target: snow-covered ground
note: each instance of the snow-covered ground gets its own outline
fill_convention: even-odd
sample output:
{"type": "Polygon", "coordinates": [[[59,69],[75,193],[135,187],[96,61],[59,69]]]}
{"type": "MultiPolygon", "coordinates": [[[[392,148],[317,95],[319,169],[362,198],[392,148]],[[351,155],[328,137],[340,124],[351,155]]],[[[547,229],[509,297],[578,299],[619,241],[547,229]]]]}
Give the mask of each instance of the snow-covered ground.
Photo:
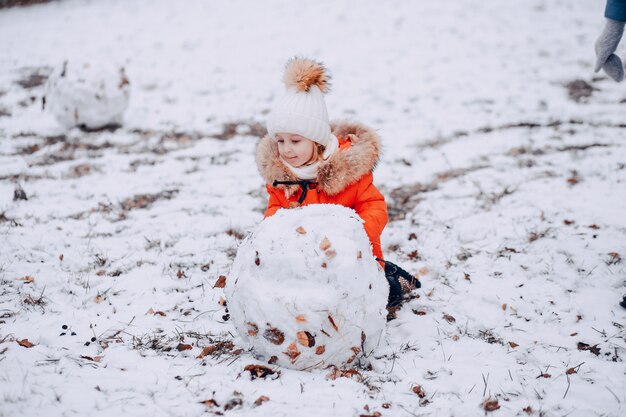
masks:
{"type": "Polygon", "coordinates": [[[619,307],[626,276],[626,86],[593,73],[593,44],[603,25],[603,0],[329,1],[68,1],[0,10],[0,416],[66,415],[195,416],[203,413],[233,416],[470,416],[475,415],[622,416],[626,408],[626,310],[619,307]],[[262,363],[241,347],[223,304],[224,291],[213,284],[228,273],[241,239],[261,220],[266,196],[252,156],[268,111],[280,91],[283,65],[294,54],[325,61],[334,79],[327,103],[331,118],[352,118],[377,128],[386,150],[374,178],[388,200],[391,220],[382,237],[386,257],[421,275],[423,287],[388,325],[384,343],[369,359],[371,366],[301,372],[262,363]],[[65,61],[124,66],[132,92],[123,127],[115,131],[65,132],[42,106],[45,78],[65,61]]]}

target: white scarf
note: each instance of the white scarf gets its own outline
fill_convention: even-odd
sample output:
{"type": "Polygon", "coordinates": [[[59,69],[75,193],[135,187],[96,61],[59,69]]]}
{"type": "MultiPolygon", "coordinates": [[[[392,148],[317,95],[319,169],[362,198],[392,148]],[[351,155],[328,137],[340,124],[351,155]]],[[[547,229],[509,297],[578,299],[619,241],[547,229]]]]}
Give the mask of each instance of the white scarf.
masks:
{"type": "MultiPolygon", "coordinates": [[[[320,161],[319,160],[313,163],[299,167],[293,167],[281,157],[279,155],[279,159],[286,165],[288,169],[300,179],[305,180],[310,180],[317,179],[317,172],[320,161]]],[[[331,156],[338,150],[339,146],[339,142],[336,136],[331,134],[330,137],[329,143],[326,145],[325,150],[322,156],[323,160],[327,160],[331,156]]]]}

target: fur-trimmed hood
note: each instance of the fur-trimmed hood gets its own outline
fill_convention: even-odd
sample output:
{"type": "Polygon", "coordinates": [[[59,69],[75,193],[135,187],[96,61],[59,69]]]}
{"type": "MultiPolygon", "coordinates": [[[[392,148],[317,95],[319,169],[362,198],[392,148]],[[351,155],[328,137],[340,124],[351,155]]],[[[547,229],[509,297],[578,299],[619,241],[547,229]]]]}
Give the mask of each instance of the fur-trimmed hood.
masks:
{"type": "MultiPolygon", "coordinates": [[[[373,171],[379,159],[381,147],[381,140],[377,133],[372,129],[360,123],[342,121],[331,123],[331,131],[337,138],[351,141],[351,146],[338,151],[326,160],[319,162],[317,184],[327,195],[337,195],[347,187],[355,183],[363,176],[373,171]]],[[[294,181],[299,180],[279,158],[277,143],[267,134],[259,142],[256,149],[256,160],[259,171],[264,180],[270,185],[275,181],[294,181]]],[[[277,185],[277,188],[285,190],[285,195],[289,197],[301,189],[298,185],[277,185]]]]}

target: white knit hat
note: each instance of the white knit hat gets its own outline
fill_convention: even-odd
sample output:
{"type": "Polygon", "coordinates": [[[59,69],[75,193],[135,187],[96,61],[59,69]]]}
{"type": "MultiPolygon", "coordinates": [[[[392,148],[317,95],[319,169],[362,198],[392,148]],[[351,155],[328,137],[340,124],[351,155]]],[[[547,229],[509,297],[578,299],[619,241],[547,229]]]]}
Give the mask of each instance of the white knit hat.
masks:
{"type": "Polygon", "coordinates": [[[324,154],[331,153],[336,149],[337,140],[331,133],[328,114],[323,94],[329,90],[329,78],[323,64],[305,58],[293,58],[287,63],[283,80],[286,87],[285,93],[275,104],[268,119],[267,126],[269,135],[275,139],[275,134],[281,132],[297,134],[307,138],[326,147],[324,154]]]}

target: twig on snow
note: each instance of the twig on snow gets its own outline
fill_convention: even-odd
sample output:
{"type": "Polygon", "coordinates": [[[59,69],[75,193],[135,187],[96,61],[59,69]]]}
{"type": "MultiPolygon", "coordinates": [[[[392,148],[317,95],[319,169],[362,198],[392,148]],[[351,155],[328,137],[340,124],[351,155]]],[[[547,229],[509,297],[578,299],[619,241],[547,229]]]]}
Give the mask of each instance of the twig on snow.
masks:
{"type": "Polygon", "coordinates": [[[438,326],[437,330],[439,338],[439,343],[441,347],[442,351],[443,358],[444,362],[446,361],[446,357],[445,352],[442,341],[440,331],[438,326]]]}
{"type": "Polygon", "coordinates": [[[487,377],[486,379],[484,374],[481,374],[483,379],[484,385],[483,398],[485,395],[487,390],[488,384],[489,374],[488,372],[487,377]]]}
{"type": "Polygon", "coordinates": [[[416,415],[415,413],[408,410],[401,404],[399,404],[397,405],[405,411],[412,416],[417,417],[419,417],[417,413],[416,415]]]}
{"type": "Polygon", "coordinates": [[[621,404],[621,402],[617,395],[608,387],[605,387],[615,398],[617,401],[617,402],[621,404]]]}
{"type": "Polygon", "coordinates": [[[603,329],[602,331],[598,330],[593,327],[590,327],[594,330],[599,333],[604,337],[607,337],[607,335],[605,331],[603,329]]]}
{"type": "Polygon", "coordinates": [[[570,378],[568,374],[566,374],[567,382],[567,387],[563,397],[564,400],[566,397],[570,388],[571,382],[570,383],[570,378]]]}

